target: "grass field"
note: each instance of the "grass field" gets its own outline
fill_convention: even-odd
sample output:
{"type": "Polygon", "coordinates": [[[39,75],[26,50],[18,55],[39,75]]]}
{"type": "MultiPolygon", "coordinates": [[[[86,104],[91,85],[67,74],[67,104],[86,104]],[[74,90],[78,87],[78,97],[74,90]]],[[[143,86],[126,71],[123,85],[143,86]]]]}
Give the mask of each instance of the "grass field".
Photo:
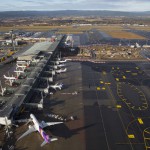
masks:
{"type": "Polygon", "coordinates": [[[59,29],[59,32],[81,32],[88,31],[94,28],[94,29],[105,30],[109,30],[107,29],[114,30],[120,30],[124,29],[120,26],[119,25],[113,26],[107,25],[109,26],[100,25],[102,26],[81,26],[77,27],[69,26],[20,26],[10,27],[6,27],[0,26],[0,31],[8,31],[13,29],[14,30],[23,29],[21,30],[32,31],[46,31],[54,29],[59,29]]]}
{"type": "Polygon", "coordinates": [[[116,30],[112,31],[109,30],[104,32],[106,33],[114,38],[128,39],[146,39],[146,38],[133,33],[124,31],[114,31],[116,30]]]}
{"type": "MultiPolygon", "coordinates": [[[[51,30],[55,29],[59,30],[55,33],[62,34],[81,34],[86,31],[88,31],[92,29],[95,29],[106,32],[109,35],[115,38],[119,38],[132,39],[146,39],[143,37],[130,32],[122,31],[125,29],[120,25],[100,25],[94,26],[95,25],[91,26],[79,26],[75,27],[71,26],[23,26],[7,27],[0,27],[0,31],[9,31],[13,29],[13,30],[17,30],[34,31],[40,31],[42,32],[51,30]]],[[[140,27],[141,29],[145,28],[145,30],[146,30],[150,29],[150,28],[144,27],[140,27]]]]}
{"type": "Polygon", "coordinates": [[[138,27],[134,26],[130,26],[131,29],[139,30],[150,31],[150,26],[143,27],[137,26],[138,27]]]}
{"type": "Polygon", "coordinates": [[[60,26],[22,26],[8,27],[4,27],[0,26],[0,31],[9,31],[13,29],[14,30],[19,30],[34,31],[46,31],[59,28],[63,28],[60,26]]]}
{"type": "Polygon", "coordinates": [[[96,29],[98,29],[102,31],[109,31],[107,30],[112,31],[120,31],[124,29],[121,25],[104,25],[106,26],[102,25],[104,26],[97,26],[96,29]]]}

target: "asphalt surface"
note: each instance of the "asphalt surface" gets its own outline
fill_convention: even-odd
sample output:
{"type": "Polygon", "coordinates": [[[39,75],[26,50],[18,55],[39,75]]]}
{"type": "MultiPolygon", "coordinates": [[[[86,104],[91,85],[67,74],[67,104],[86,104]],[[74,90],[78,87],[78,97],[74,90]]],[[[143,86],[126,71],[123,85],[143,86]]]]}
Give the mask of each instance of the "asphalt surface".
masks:
{"type": "MultiPolygon", "coordinates": [[[[129,32],[133,32],[134,33],[144,37],[148,39],[150,39],[150,32],[149,31],[137,30],[130,29],[129,32]]],[[[146,44],[150,44],[150,42],[148,40],[146,44]]]]}
{"type": "MultiPolygon", "coordinates": [[[[92,29],[92,30],[84,32],[85,33],[75,35],[74,37],[73,35],[74,45],[74,46],[79,45],[86,45],[99,44],[99,45],[103,44],[118,45],[120,42],[122,46],[133,45],[135,45],[136,42],[143,46],[143,45],[148,44],[148,46],[150,42],[148,41],[148,37],[144,36],[143,34],[139,34],[140,31],[136,32],[133,31],[135,30],[129,30],[129,32],[132,32],[143,36],[147,38],[147,40],[135,39],[124,39],[114,38],[104,32],[94,29],[92,29]]],[[[146,34],[149,34],[149,32],[146,32],[146,34]]],[[[145,35],[145,32],[143,31],[140,32],[144,32],[145,35]]]]}
{"type": "MultiPolygon", "coordinates": [[[[149,147],[149,129],[150,125],[149,108],[149,101],[150,97],[149,92],[149,86],[148,81],[150,81],[149,74],[149,62],[130,63],[124,62],[120,63],[116,62],[101,64],[97,64],[86,62],[68,62],[67,65],[68,72],[57,75],[56,81],[65,85],[62,90],[57,92],[53,95],[49,96],[44,99],[44,108],[41,112],[33,109],[28,109],[19,116],[21,118],[27,118],[31,112],[36,116],[39,121],[61,121],[47,116],[51,113],[66,117],[68,121],[62,124],[52,127],[48,127],[45,129],[46,133],[58,138],[59,140],[46,145],[42,148],[40,148],[40,145],[43,141],[42,137],[37,133],[33,133],[16,142],[16,139],[27,130],[28,126],[24,124],[18,128],[14,128],[14,133],[12,141],[13,145],[15,142],[15,149],[19,150],[24,149],[31,150],[35,149],[51,149],[55,150],[59,149],[84,150],[97,150],[101,149],[106,150],[143,150],[149,147]],[[77,116],[77,119],[73,121],[69,120],[71,116],[77,116]]],[[[34,94],[31,101],[36,102],[41,99],[40,95],[34,94]]]]}

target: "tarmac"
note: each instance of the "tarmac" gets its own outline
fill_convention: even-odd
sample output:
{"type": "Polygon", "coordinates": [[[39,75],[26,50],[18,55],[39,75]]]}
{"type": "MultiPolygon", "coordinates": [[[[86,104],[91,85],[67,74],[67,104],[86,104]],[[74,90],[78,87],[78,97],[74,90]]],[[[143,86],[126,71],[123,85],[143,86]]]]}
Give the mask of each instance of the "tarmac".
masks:
{"type": "MultiPolygon", "coordinates": [[[[150,81],[149,73],[148,62],[128,62],[110,62],[102,64],[96,64],[89,62],[67,62],[67,67],[68,71],[66,73],[58,74],[56,78],[56,82],[63,83],[64,87],[61,91],[57,91],[52,95],[44,98],[44,109],[40,111],[35,109],[28,109],[18,116],[18,118],[28,118],[30,113],[33,113],[39,121],[61,121],[48,116],[50,114],[56,114],[68,119],[64,123],[56,126],[44,128],[47,134],[58,138],[58,141],[47,144],[41,148],[40,146],[43,140],[39,133],[33,133],[18,141],[17,140],[18,137],[27,130],[29,124],[22,124],[17,128],[13,127],[13,133],[9,141],[5,139],[5,144],[4,149],[8,149],[8,145],[13,145],[16,150],[33,150],[48,149],[57,150],[59,149],[64,150],[68,149],[75,150],[100,150],[98,149],[107,150],[144,150],[149,148],[150,134],[149,99],[150,99],[149,90],[149,85],[145,80],[150,81]],[[75,121],[69,118],[74,115],[75,121]]],[[[33,102],[40,99],[40,95],[35,94],[32,98],[33,102]]],[[[0,137],[4,136],[4,131],[0,131],[0,137]]]]}

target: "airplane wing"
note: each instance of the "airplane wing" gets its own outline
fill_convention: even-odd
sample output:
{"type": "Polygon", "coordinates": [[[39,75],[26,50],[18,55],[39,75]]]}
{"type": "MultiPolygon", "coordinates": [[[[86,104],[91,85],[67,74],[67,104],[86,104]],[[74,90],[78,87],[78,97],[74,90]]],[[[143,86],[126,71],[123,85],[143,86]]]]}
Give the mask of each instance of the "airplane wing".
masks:
{"type": "Polygon", "coordinates": [[[43,121],[40,123],[40,125],[43,129],[44,128],[48,126],[50,126],[63,123],[64,122],[47,122],[47,123],[43,121]]]}
{"type": "Polygon", "coordinates": [[[44,142],[41,144],[41,148],[42,147],[46,144],[48,143],[46,141],[42,141],[44,142]]]}
{"type": "Polygon", "coordinates": [[[36,131],[37,130],[33,127],[35,126],[29,126],[29,128],[24,134],[19,137],[17,141],[21,139],[31,133],[36,131]]]}

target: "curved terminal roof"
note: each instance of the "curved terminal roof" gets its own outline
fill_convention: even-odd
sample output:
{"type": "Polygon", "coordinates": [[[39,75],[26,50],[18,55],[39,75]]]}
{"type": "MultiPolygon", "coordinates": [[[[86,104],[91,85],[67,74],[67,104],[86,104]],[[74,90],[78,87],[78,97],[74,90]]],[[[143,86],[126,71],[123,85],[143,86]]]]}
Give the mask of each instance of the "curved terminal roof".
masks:
{"type": "Polygon", "coordinates": [[[47,41],[45,42],[40,42],[35,44],[21,55],[35,55],[39,54],[40,51],[49,51],[50,49],[50,47],[52,43],[47,41]]]}
{"type": "Polygon", "coordinates": [[[58,35],[55,42],[52,42],[48,41],[35,43],[34,45],[21,54],[20,53],[18,57],[17,55],[18,59],[19,60],[25,60],[29,61],[34,59],[40,52],[44,52],[53,53],[57,47],[60,42],[60,41],[62,38],[61,34],[59,37],[58,35]]]}

